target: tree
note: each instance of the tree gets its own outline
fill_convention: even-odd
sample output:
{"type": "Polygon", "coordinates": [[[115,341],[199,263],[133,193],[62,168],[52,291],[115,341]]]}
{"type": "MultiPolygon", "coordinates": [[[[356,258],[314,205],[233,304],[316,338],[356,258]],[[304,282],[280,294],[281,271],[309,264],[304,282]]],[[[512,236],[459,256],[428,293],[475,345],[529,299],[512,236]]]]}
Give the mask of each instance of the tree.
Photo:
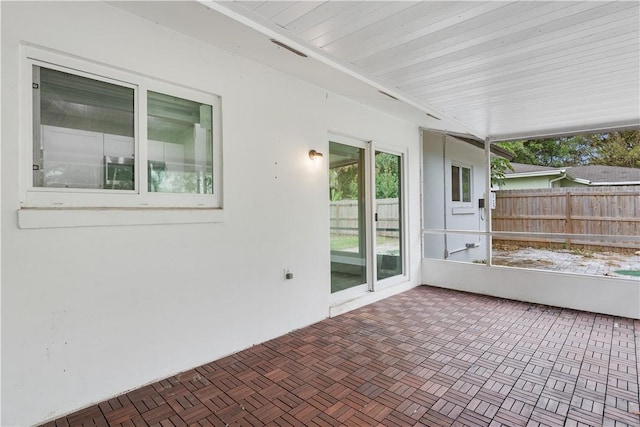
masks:
{"type": "Polygon", "coordinates": [[[504,180],[507,170],[514,171],[514,169],[510,163],[506,158],[498,157],[492,157],[490,166],[491,174],[491,185],[492,187],[496,186],[500,187],[504,184],[504,180]]]}
{"type": "Polygon", "coordinates": [[[357,164],[351,164],[349,165],[341,166],[330,169],[330,201],[349,200],[357,200],[359,191],[359,169],[357,164]]]}
{"type": "Polygon", "coordinates": [[[400,157],[390,154],[379,152],[375,154],[375,170],[376,192],[376,199],[391,198],[398,198],[399,180],[399,165],[400,157]]]}
{"type": "Polygon", "coordinates": [[[592,160],[590,164],[602,165],[619,166],[635,168],[640,168],[640,129],[633,131],[629,131],[613,132],[605,134],[599,134],[587,136],[591,144],[595,148],[597,155],[592,160]]]}
{"type": "Polygon", "coordinates": [[[587,164],[592,155],[594,150],[584,138],[577,136],[554,139],[524,140],[501,143],[498,145],[509,150],[515,155],[511,162],[553,167],[575,166],[587,164]]]}
{"type": "Polygon", "coordinates": [[[554,139],[522,140],[499,143],[498,145],[510,151],[515,155],[511,162],[543,166],[556,167],[588,165],[604,165],[634,167],[640,167],[640,130],[584,135],[579,135],[554,139]]]}
{"type": "MultiPolygon", "coordinates": [[[[396,155],[381,152],[377,152],[375,156],[375,190],[377,199],[388,198],[397,198],[400,185],[400,157],[396,155]]],[[[334,167],[330,169],[330,201],[349,200],[357,200],[361,187],[360,167],[358,163],[354,163],[341,166],[334,167]]]]}

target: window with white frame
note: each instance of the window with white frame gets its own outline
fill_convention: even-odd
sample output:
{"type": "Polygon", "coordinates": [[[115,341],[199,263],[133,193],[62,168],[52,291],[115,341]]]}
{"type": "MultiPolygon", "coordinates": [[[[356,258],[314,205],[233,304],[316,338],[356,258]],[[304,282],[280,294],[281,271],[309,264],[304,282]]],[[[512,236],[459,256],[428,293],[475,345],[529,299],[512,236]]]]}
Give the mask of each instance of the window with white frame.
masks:
{"type": "Polygon", "coordinates": [[[471,168],[453,164],[451,166],[451,187],[452,191],[451,200],[454,202],[465,203],[471,203],[471,168]]]}
{"type": "Polygon", "coordinates": [[[25,114],[31,141],[27,158],[32,160],[25,170],[23,207],[152,207],[221,208],[221,156],[220,101],[218,96],[143,76],[37,49],[27,48],[25,72],[31,90],[25,101],[28,110],[25,114]]]}

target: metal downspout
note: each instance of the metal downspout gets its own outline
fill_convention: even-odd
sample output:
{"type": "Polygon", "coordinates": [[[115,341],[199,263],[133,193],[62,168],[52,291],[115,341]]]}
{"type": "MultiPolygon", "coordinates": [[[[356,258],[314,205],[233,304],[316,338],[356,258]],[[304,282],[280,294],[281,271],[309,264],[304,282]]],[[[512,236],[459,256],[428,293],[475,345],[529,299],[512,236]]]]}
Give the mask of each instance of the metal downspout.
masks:
{"type": "Polygon", "coordinates": [[[553,188],[553,185],[551,185],[555,182],[563,179],[566,178],[567,175],[566,172],[562,172],[564,173],[559,177],[555,179],[549,181],[549,188],[553,188]]]}

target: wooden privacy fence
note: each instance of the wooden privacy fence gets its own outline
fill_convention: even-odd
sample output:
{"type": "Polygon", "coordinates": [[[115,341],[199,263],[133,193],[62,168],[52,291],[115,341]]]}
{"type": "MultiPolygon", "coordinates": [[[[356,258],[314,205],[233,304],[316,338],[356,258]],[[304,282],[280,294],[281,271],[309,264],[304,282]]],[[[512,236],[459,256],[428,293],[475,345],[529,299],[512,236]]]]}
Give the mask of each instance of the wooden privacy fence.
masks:
{"type": "MultiPolygon", "coordinates": [[[[358,234],[358,200],[341,200],[330,202],[330,226],[333,234],[354,235],[358,234]]],[[[399,207],[397,198],[390,198],[388,199],[377,199],[376,204],[378,219],[376,226],[378,230],[384,229],[384,231],[380,231],[379,235],[390,237],[398,237],[399,233],[399,207]]]]}
{"type": "Polygon", "coordinates": [[[619,187],[573,187],[527,190],[502,190],[496,192],[496,207],[492,212],[492,230],[534,233],[560,233],[585,235],[584,239],[577,238],[519,237],[494,237],[494,242],[525,242],[533,246],[557,245],[557,244],[586,247],[640,249],[640,185],[619,187]],[[599,238],[585,238],[590,235],[629,236],[632,239],[599,238]]]}

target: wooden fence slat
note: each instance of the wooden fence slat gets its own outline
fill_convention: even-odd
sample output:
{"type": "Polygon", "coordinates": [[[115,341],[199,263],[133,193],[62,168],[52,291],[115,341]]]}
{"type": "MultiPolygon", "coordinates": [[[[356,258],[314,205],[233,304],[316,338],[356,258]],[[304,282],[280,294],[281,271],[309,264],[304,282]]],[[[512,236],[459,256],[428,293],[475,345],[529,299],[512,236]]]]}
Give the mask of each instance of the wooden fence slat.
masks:
{"type": "MultiPolygon", "coordinates": [[[[334,234],[349,235],[357,235],[359,232],[359,220],[358,200],[346,200],[334,201],[330,202],[330,225],[331,229],[334,234]]],[[[388,199],[376,199],[376,204],[378,219],[376,226],[377,236],[398,237],[400,228],[399,209],[399,202],[397,198],[392,198],[388,199]]]]}
{"type": "MultiPolygon", "coordinates": [[[[496,209],[492,211],[492,227],[494,231],[512,231],[538,233],[556,233],[594,235],[633,236],[640,236],[640,186],[604,187],[582,188],[576,187],[529,190],[497,190],[496,209]]],[[[633,242],[599,241],[594,239],[568,240],[532,238],[526,241],[540,243],[560,243],[602,247],[640,249],[640,245],[633,242]]],[[[499,240],[525,241],[521,238],[500,238],[499,240]]]]}

